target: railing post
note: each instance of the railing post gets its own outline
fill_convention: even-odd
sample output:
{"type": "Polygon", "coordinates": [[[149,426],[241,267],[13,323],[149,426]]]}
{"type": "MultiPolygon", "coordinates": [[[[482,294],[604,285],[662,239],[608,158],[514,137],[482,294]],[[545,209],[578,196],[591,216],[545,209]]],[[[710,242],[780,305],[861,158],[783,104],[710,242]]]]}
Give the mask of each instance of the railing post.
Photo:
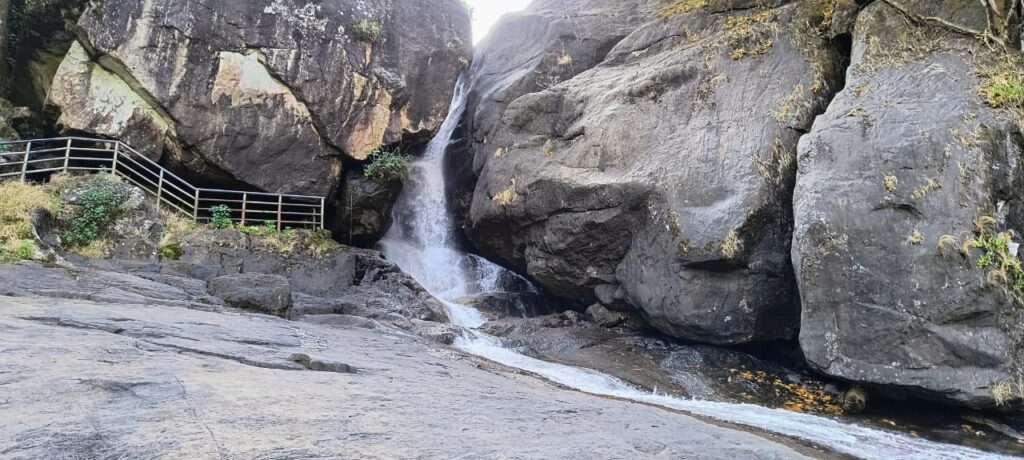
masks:
{"type": "Polygon", "coordinates": [[[65,156],[63,170],[66,173],[69,169],[69,165],[70,155],[72,144],[72,139],[68,139],[65,150],[65,156]]]}
{"type": "Polygon", "coordinates": [[[193,218],[194,222],[198,223],[199,203],[199,190],[197,187],[195,190],[194,199],[193,218]]]}
{"type": "Polygon", "coordinates": [[[159,176],[157,196],[157,210],[159,211],[161,207],[162,196],[162,192],[164,181],[164,176],[165,170],[161,167],[159,176]]]}
{"type": "Polygon", "coordinates": [[[112,165],[111,172],[116,175],[116,173],[119,157],[121,142],[119,141],[115,143],[113,155],[112,165]]]}
{"type": "Polygon", "coordinates": [[[277,220],[277,229],[279,233],[282,229],[282,217],[283,199],[283,195],[279,195],[278,203],[277,220]]]}
{"type": "Polygon", "coordinates": [[[23,158],[23,162],[21,174],[21,182],[25,182],[27,173],[27,167],[31,151],[32,141],[27,142],[25,152],[23,158]]]}
{"type": "Polygon", "coordinates": [[[320,215],[320,228],[321,230],[325,229],[325,198],[321,196],[320,202],[321,200],[320,215]]]}
{"type": "Polygon", "coordinates": [[[247,193],[243,193],[243,198],[241,214],[241,221],[240,225],[244,227],[246,225],[247,209],[247,193]]]}

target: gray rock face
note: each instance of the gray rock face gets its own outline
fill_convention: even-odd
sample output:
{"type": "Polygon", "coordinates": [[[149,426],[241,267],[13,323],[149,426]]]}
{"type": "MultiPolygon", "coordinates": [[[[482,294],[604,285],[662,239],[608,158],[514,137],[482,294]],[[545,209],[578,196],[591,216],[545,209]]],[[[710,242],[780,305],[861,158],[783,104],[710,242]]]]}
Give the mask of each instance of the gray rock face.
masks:
{"type": "Polygon", "coordinates": [[[258,274],[241,274],[218,277],[210,280],[207,285],[210,294],[219,298],[229,305],[238,308],[256,311],[276,316],[286,316],[292,305],[291,288],[287,278],[278,275],[258,274]]]}
{"type": "Polygon", "coordinates": [[[378,145],[402,142],[420,143],[438,128],[446,113],[454,80],[469,58],[469,15],[459,2],[443,0],[390,1],[332,1],[315,3],[287,0],[268,0],[203,4],[174,0],[113,0],[93,4],[79,19],[80,39],[69,50],[49,90],[49,100],[61,113],[59,123],[66,129],[117,137],[157,155],[166,152],[168,162],[179,165],[201,179],[247,184],[264,190],[329,195],[340,181],[342,159],[363,160],[378,145]]]}
{"type": "Polygon", "coordinates": [[[505,15],[493,28],[491,33],[478,45],[469,74],[471,85],[462,126],[467,135],[459,141],[458,154],[449,156],[446,165],[449,172],[450,201],[457,207],[457,218],[464,220],[468,215],[476,177],[494,148],[487,148],[488,139],[502,124],[501,117],[507,107],[521,96],[546,89],[600,64],[615,44],[651,18],[658,0],[546,0],[533,2],[523,11],[505,15]]]}
{"type": "MultiPolygon", "coordinates": [[[[660,1],[622,10],[606,5],[578,11],[556,1],[537,3],[533,15],[556,14],[570,24],[592,20],[615,25],[625,37],[597,59],[597,65],[548,88],[506,84],[524,78],[518,70],[492,75],[493,60],[515,64],[535,52],[534,47],[557,47],[540,33],[523,34],[522,41],[511,45],[500,27],[479,54],[485,62],[472,67],[480,99],[466,112],[478,177],[467,222],[467,234],[482,252],[528,274],[555,295],[590,302],[598,300],[597,287],[612,304],[624,301],[643,313],[654,327],[672,336],[718,344],[734,344],[791,337],[799,324],[796,288],[789,261],[791,220],[790,192],[795,175],[796,141],[825,106],[839,83],[838,55],[812,26],[824,20],[799,2],[774,2],[783,6],[765,9],[701,9],[660,18],[655,11],[660,1]]],[[[578,62],[570,50],[554,64],[578,62]]],[[[594,66],[593,55],[579,62],[594,66]]]]}
{"type": "Polygon", "coordinates": [[[361,170],[350,170],[345,173],[337,208],[337,221],[333,227],[342,240],[348,244],[366,247],[374,245],[388,230],[392,221],[392,212],[395,202],[402,188],[402,183],[397,181],[382,183],[364,176],[361,170]]]}
{"type": "MultiPolygon", "coordinates": [[[[1024,230],[1022,139],[1018,126],[1006,114],[987,107],[974,90],[981,82],[975,66],[985,51],[971,40],[915,27],[893,9],[877,2],[860,14],[856,25],[853,58],[846,87],[799,145],[799,174],[795,194],[795,228],[793,256],[803,303],[800,342],[808,361],[821,372],[844,379],[902,388],[926,397],[977,407],[993,406],[992,389],[1021,364],[1018,310],[977,266],[980,250],[972,250],[969,257],[959,255],[961,244],[976,236],[975,220],[983,215],[997,218],[992,231],[1024,230]]],[[[930,2],[916,2],[921,14],[940,15],[956,10],[959,16],[948,19],[971,26],[985,23],[978,10],[946,8],[930,2]]]]}
{"type": "Polygon", "coordinates": [[[5,421],[0,426],[0,456],[12,458],[318,458],[490,458],[511,455],[526,458],[602,457],[607,458],[809,458],[799,452],[815,451],[782,445],[778,440],[706,423],[673,411],[573,392],[421,342],[407,335],[348,327],[328,327],[245,313],[218,313],[144,304],[111,304],[69,300],[0,298],[0,341],[4,350],[0,365],[0,405],[5,421]]]}

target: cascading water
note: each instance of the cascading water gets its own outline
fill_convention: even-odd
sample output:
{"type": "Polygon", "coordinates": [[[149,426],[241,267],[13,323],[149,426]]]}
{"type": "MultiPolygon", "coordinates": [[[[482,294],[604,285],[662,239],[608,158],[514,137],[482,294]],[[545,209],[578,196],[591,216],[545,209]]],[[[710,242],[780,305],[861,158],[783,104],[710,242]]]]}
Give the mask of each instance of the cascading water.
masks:
{"type": "Polygon", "coordinates": [[[542,361],[503,347],[501,341],[476,330],[487,321],[480,312],[464,303],[466,298],[494,292],[500,288],[500,278],[514,275],[503,268],[458,249],[455,243],[455,229],[448,209],[443,172],[444,154],[466,105],[466,83],[460,79],[449,114],[435,138],[429,143],[423,156],[413,163],[411,176],[396,205],[393,226],[381,243],[384,254],[418,281],[448,308],[452,323],[468,330],[454,345],[465,351],[505,365],[526,370],[568,387],[590,393],[643,402],[760,429],[803,440],[843,453],[867,459],[1004,458],[998,455],[960,446],[938,443],[923,439],[843,422],[835,419],[754,405],[684,399],[641,390],[617,378],[593,370],[542,361]]]}

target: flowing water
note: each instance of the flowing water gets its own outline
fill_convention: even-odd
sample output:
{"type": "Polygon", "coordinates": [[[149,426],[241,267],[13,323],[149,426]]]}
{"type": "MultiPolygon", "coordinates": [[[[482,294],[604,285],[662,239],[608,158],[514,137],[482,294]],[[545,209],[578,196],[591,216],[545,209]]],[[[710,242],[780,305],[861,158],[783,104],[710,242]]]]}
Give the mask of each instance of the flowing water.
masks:
{"type": "Polygon", "coordinates": [[[394,224],[381,243],[384,254],[416,279],[448,308],[452,323],[468,330],[454,345],[462,350],[505,365],[526,370],[568,387],[590,393],[643,402],[780,434],[805,441],[842,453],[868,459],[1003,458],[998,455],[960,446],[934,442],[900,433],[861,426],[830,418],[753,405],[686,399],[654,393],[637,388],[617,378],[594,370],[543,361],[522,354],[503,346],[501,341],[476,330],[487,321],[480,312],[459,300],[503,290],[502,280],[516,276],[503,268],[458,249],[455,239],[455,227],[447,203],[443,170],[444,155],[466,103],[465,83],[460,81],[448,117],[421,157],[412,166],[412,173],[396,205],[394,224]]]}

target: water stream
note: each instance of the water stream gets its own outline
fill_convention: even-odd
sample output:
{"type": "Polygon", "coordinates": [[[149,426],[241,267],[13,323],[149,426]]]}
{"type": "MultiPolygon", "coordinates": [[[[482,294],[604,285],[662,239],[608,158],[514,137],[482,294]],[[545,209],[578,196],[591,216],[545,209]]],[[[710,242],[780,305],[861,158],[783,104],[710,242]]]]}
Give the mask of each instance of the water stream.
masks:
{"type": "Polygon", "coordinates": [[[503,346],[501,341],[478,330],[487,320],[480,312],[459,300],[503,290],[501,279],[515,275],[492,263],[459,250],[456,244],[454,222],[448,210],[443,169],[444,155],[466,103],[466,83],[460,80],[448,117],[421,157],[412,165],[412,173],[396,205],[394,224],[381,243],[384,254],[417,280],[447,306],[452,323],[468,331],[456,341],[456,347],[473,354],[505,365],[526,370],[568,387],[590,393],[643,402],[771,432],[813,443],[831,450],[867,459],[925,459],[944,458],[959,459],[1004,458],[998,455],[966,447],[935,442],[897,432],[866,427],[831,418],[753,405],[678,398],[639,389],[617,378],[594,370],[543,361],[522,354],[503,346]]]}

